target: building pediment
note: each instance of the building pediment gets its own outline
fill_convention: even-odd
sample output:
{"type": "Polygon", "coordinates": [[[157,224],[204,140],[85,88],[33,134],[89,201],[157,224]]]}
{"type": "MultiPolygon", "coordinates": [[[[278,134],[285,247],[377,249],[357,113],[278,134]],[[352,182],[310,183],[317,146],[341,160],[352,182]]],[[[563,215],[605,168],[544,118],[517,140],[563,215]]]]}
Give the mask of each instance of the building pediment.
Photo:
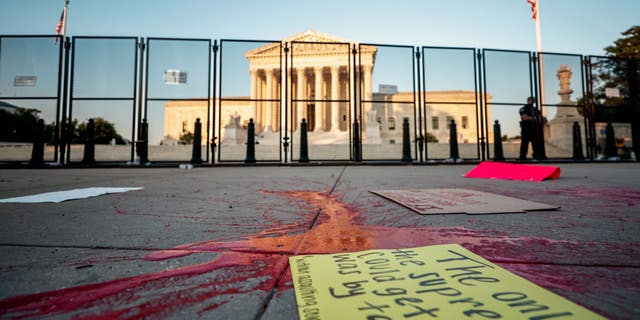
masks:
{"type": "MultiPolygon", "coordinates": [[[[320,51],[324,52],[331,51],[339,51],[337,50],[345,51],[342,46],[321,46],[313,43],[353,43],[352,41],[344,39],[331,35],[312,30],[308,30],[289,37],[282,40],[283,43],[308,42],[308,43],[293,45],[298,52],[302,51],[306,52],[311,51],[320,51]],[[330,50],[334,48],[336,50],[330,50]]],[[[269,56],[280,55],[281,42],[271,43],[248,51],[244,54],[248,58],[256,58],[262,56],[269,56]]]]}

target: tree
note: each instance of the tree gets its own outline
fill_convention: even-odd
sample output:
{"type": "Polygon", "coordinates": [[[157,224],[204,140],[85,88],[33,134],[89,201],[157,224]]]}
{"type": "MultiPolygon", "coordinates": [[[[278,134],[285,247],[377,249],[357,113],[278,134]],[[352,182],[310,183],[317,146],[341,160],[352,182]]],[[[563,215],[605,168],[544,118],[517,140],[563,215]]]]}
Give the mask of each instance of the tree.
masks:
{"type": "Polygon", "coordinates": [[[617,58],[630,59],[640,60],[640,26],[633,26],[621,34],[624,36],[614,41],[614,45],[608,46],[605,49],[609,56],[612,56],[617,58]]]}
{"type": "MultiPolygon", "coordinates": [[[[24,108],[18,107],[11,111],[0,109],[0,141],[13,142],[20,142],[31,143],[36,134],[35,130],[39,119],[40,110],[33,108],[24,108]]],[[[47,126],[45,128],[45,141],[53,144],[53,130],[47,126]]]]}
{"type": "Polygon", "coordinates": [[[596,118],[602,118],[601,121],[614,121],[614,118],[623,119],[629,119],[634,102],[632,99],[638,94],[638,74],[640,71],[637,64],[640,59],[640,26],[634,26],[623,32],[622,37],[614,41],[614,45],[608,46],[604,49],[607,53],[607,58],[596,59],[592,61],[593,81],[593,97],[596,109],[596,118]],[[619,90],[619,97],[611,96],[607,96],[607,88],[619,90]],[[616,110],[607,107],[616,107],[616,110]]]}
{"type": "MultiPolygon", "coordinates": [[[[122,136],[118,134],[114,124],[100,117],[96,117],[94,120],[95,131],[94,132],[94,143],[99,144],[110,144],[113,140],[116,144],[121,145],[126,144],[122,136]]],[[[83,144],[86,138],[87,123],[78,124],[78,120],[75,119],[69,123],[73,131],[72,139],[71,143],[83,144]]]]}
{"type": "Polygon", "coordinates": [[[184,145],[188,145],[193,143],[194,137],[193,133],[192,133],[188,131],[184,131],[180,136],[178,142],[178,144],[184,145]]]}

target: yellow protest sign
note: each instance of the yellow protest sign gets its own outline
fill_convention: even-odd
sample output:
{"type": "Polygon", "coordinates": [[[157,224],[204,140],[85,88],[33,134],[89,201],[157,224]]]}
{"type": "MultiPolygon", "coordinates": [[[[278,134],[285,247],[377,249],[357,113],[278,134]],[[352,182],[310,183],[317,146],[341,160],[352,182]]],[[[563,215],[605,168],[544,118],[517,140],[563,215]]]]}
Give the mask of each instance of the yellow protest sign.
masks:
{"type": "Polygon", "coordinates": [[[374,250],[346,253],[294,256],[289,258],[300,319],[510,319],[544,320],[549,319],[601,319],[605,318],[528,281],[500,267],[456,244],[451,244],[404,249],[374,250]]]}

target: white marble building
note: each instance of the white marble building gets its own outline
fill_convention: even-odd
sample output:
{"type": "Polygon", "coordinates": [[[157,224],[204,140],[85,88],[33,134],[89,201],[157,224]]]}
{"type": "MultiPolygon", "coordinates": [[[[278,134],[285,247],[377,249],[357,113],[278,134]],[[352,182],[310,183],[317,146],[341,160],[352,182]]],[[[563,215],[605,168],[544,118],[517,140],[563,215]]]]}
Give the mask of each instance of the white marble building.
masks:
{"type": "MultiPolygon", "coordinates": [[[[272,43],[247,51],[244,56],[249,60],[250,85],[250,97],[235,97],[238,101],[225,101],[219,111],[222,119],[219,142],[226,144],[243,144],[246,137],[246,126],[250,118],[255,120],[257,139],[263,144],[278,144],[285,120],[289,131],[296,133],[302,118],[308,120],[309,142],[316,144],[334,144],[349,143],[348,134],[353,116],[353,89],[349,82],[355,76],[361,79],[362,93],[358,92],[363,101],[376,101],[363,103],[362,127],[363,133],[362,137],[365,144],[398,144],[402,142],[402,121],[408,117],[412,132],[415,114],[413,106],[414,92],[404,92],[386,93],[374,92],[372,77],[378,48],[374,46],[362,46],[356,62],[361,68],[357,70],[350,66],[353,56],[349,53],[354,42],[314,31],[306,31],[282,40],[291,49],[288,80],[291,88],[283,88],[284,76],[281,69],[285,62],[281,50],[281,43],[272,43]],[[288,103],[287,120],[283,108],[284,90],[287,90],[288,103]]],[[[431,103],[426,106],[425,128],[441,143],[448,143],[449,137],[448,124],[452,118],[457,122],[459,143],[477,143],[476,93],[472,91],[434,91],[426,93],[432,101],[447,101],[448,104],[431,103]],[[452,107],[451,103],[460,103],[452,107]]],[[[164,136],[166,141],[176,140],[182,133],[192,131],[195,118],[206,119],[206,101],[170,101],[165,104],[165,117],[164,136]]]]}

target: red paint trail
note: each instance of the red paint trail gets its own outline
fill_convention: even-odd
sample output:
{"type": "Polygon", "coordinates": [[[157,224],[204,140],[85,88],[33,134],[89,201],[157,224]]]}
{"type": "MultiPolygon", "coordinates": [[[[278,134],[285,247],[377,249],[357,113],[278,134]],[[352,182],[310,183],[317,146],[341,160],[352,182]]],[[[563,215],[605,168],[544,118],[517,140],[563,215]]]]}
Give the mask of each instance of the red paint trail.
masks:
{"type": "MultiPolygon", "coordinates": [[[[309,214],[309,208],[316,208],[311,212],[320,212],[316,227],[300,234],[302,224],[298,222],[265,230],[240,241],[206,241],[182,245],[168,250],[155,251],[144,256],[144,260],[155,261],[175,258],[202,252],[225,252],[212,261],[187,267],[71,288],[10,298],[0,301],[0,315],[20,318],[37,317],[47,315],[74,315],[80,318],[137,318],[149,316],[163,316],[184,307],[202,306],[200,313],[212,310],[229,301],[226,296],[257,291],[268,291],[274,287],[279,276],[285,271],[284,276],[280,281],[280,290],[291,289],[291,275],[286,269],[288,256],[297,254],[326,253],[367,250],[377,248],[401,248],[450,243],[458,243],[490,260],[507,263],[520,261],[539,262],[557,261],[568,258],[576,260],[593,250],[601,252],[606,249],[609,256],[639,259],[639,250],[634,246],[597,243],[582,243],[533,237],[514,238],[498,232],[493,235],[479,234],[470,229],[433,227],[425,228],[399,228],[361,225],[361,216],[359,210],[343,202],[340,197],[311,191],[269,192],[288,197],[290,201],[303,201],[306,220],[313,219],[309,214]],[[203,275],[223,268],[222,275],[201,279],[203,275]],[[259,283],[251,288],[244,288],[249,279],[258,279],[259,283]]],[[[563,282],[555,272],[556,266],[540,273],[528,272],[527,267],[506,266],[544,286],[570,291],[591,290],[589,284],[577,285],[574,281],[563,282]]],[[[617,286],[626,288],[630,284],[617,282],[617,286]]]]}

